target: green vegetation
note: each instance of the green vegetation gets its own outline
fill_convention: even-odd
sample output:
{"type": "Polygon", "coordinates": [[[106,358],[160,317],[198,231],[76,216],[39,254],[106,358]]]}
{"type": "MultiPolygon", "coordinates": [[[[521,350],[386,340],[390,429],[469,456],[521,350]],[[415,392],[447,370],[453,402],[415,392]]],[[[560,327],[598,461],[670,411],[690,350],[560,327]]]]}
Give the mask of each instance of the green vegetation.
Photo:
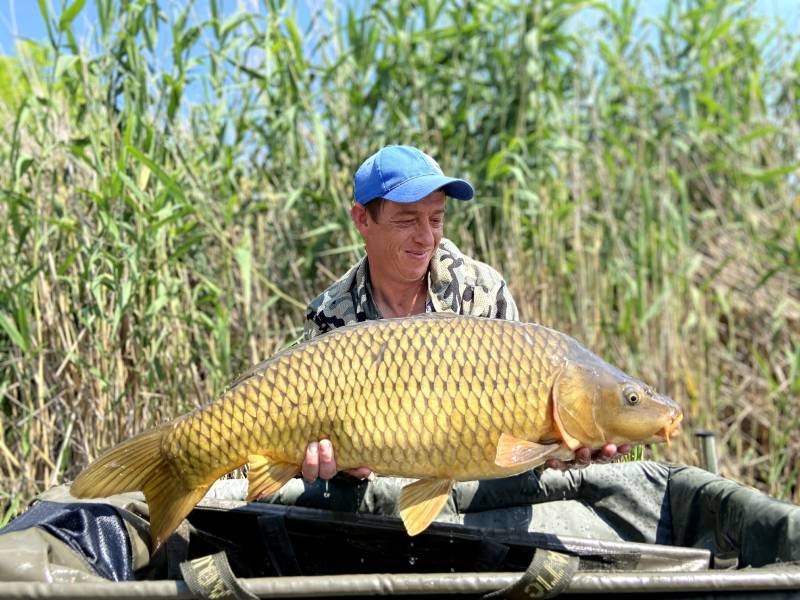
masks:
{"type": "MultiPolygon", "coordinates": [[[[79,0],[49,15],[50,42],[0,62],[0,82],[19,82],[0,97],[0,520],[11,518],[34,493],[73,476],[101,450],[132,434],[211,400],[241,371],[299,337],[306,302],[345,270],[362,252],[347,214],[353,172],[362,159],[385,143],[413,143],[434,154],[447,172],[463,174],[477,186],[477,202],[450,205],[447,234],[465,250],[496,266],[507,276],[524,318],[569,332],[609,361],[649,381],[686,407],[686,430],[717,430],[722,472],[785,499],[800,501],[800,182],[800,55],[797,37],[753,15],[747,3],[713,0],[666,3],[668,13],[644,20],[632,2],[392,1],[353,12],[332,1],[304,27],[279,0],[267,0],[265,14],[222,14],[222,0],[212,0],[209,15],[156,0],[97,0],[97,36],[89,46],[74,38],[72,23],[85,4],[79,0]]],[[[655,456],[696,464],[690,434],[655,456]]]]}

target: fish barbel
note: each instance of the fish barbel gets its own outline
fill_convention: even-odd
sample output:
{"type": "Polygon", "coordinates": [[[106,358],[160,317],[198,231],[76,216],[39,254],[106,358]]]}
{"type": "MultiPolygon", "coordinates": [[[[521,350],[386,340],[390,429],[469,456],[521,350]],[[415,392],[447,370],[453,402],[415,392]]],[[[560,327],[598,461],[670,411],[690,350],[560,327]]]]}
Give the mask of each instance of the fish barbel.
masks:
{"type": "Polygon", "coordinates": [[[248,500],[273,493],[299,473],[308,442],[331,439],[340,470],[365,466],[380,474],[421,478],[401,490],[400,515],[411,536],[425,529],[442,509],[456,480],[487,479],[514,475],[579,447],[598,448],[608,443],[668,441],[676,432],[683,413],[673,401],[597,357],[568,335],[536,324],[441,314],[430,314],[407,318],[370,321],[343,327],[279,353],[239,378],[216,402],[123,442],[85,469],[72,484],[71,493],[78,498],[98,497],[142,489],[150,507],[152,548],[155,552],[220,476],[249,462],[248,500]]]}

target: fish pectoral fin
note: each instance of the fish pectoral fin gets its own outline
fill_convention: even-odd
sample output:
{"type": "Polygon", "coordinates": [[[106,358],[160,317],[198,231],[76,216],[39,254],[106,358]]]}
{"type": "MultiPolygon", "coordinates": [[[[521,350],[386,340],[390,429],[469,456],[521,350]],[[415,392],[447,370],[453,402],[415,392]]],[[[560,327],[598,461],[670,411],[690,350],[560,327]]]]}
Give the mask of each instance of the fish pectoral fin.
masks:
{"type": "Polygon", "coordinates": [[[424,531],[441,511],[448,499],[455,483],[453,479],[422,479],[402,487],[399,505],[401,518],[410,536],[416,535],[424,531]]]}
{"type": "Polygon", "coordinates": [[[299,473],[301,469],[298,465],[284,462],[276,461],[269,457],[262,455],[248,455],[248,461],[250,469],[248,473],[248,490],[247,501],[253,501],[276,492],[285,484],[299,473]]]}
{"type": "MultiPolygon", "coordinates": [[[[575,437],[568,432],[561,417],[559,410],[559,403],[558,394],[555,390],[553,393],[552,406],[552,417],[554,426],[563,441],[563,444],[571,450],[574,450],[584,445],[575,437]]],[[[561,375],[559,375],[560,380],[561,375]]]]}
{"type": "Polygon", "coordinates": [[[561,447],[559,444],[541,444],[518,438],[509,434],[502,433],[499,439],[496,453],[495,464],[501,467],[509,467],[532,468],[544,462],[546,458],[558,452],[561,447]]]}

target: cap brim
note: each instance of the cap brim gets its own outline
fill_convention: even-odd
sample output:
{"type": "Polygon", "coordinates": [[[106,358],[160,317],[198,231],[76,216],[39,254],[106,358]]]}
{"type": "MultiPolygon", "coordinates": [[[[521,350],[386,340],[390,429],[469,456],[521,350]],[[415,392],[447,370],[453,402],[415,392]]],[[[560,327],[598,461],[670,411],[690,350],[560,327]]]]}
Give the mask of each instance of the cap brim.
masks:
{"type": "Polygon", "coordinates": [[[460,200],[471,200],[474,195],[474,188],[465,180],[436,175],[425,175],[410,179],[386,193],[382,197],[389,200],[402,203],[409,203],[418,201],[441,188],[447,196],[460,200]]]}

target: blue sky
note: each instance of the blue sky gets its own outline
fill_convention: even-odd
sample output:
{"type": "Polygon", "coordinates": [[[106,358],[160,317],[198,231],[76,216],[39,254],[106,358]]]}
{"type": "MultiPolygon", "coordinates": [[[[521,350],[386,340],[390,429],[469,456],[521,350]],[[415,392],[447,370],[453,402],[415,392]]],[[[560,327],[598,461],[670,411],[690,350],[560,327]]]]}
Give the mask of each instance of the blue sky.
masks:
{"type": "MultiPolygon", "coordinates": [[[[14,40],[15,36],[31,39],[35,41],[42,41],[47,39],[47,31],[38,4],[37,0],[0,0],[0,54],[8,55],[15,54],[14,47],[14,40]]],[[[90,13],[94,13],[93,1],[90,0],[76,21],[81,32],[87,31],[91,24],[91,17],[90,13]]],[[[55,0],[54,5],[60,8],[60,0],[55,0]]]]}
{"type": "MultiPolygon", "coordinates": [[[[47,30],[36,0],[0,0],[0,54],[8,55],[15,54],[14,45],[15,36],[40,41],[47,40],[47,30]]],[[[796,0],[756,0],[755,9],[757,13],[770,17],[776,16],[784,20],[790,30],[796,32],[800,31],[800,2],[796,0]]],[[[88,0],[85,7],[74,23],[74,29],[80,38],[94,27],[95,13],[93,0],[88,0]]],[[[297,4],[299,18],[301,26],[307,23],[309,13],[324,2],[324,0],[299,0],[297,4]]],[[[263,3],[259,0],[225,0],[224,5],[232,13],[239,7],[263,10],[263,3]]],[[[641,14],[646,15],[654,15],[662,13],[666,0],[641,0],[641,14]]],[[[55,7],[56,13],[60,13],[62,4],[70,4],[73,0],[44,0],[55,7]]],[[[202,0],[197,0],[195,4],[199,14],[208,13],[207,3],[202,0]]],[[[170,4],[165,1],[164,6],[178,7],[185,4],[185,0],[171,0],[170,4]]]]}
{"type": "MultiPolygon", "coordinates": [[[[14,41],[17,36],[37,41],[47,41],[47,30],[37,0],[0,0],[0,55],[15,55],[14,41]]],[[[87,0],[84,8],[73,23],[73,30],[79,40],[95,27],[96,13],[94,0],[87,0]]],[[[224,0],[223,5],[226,14],[233,14],[239,8],[264,12],[262,0],[224,0]]],[[[319,6],[324,4],[324,0],[298,0],[297,5],[298,19],[301,27],[308,24],[308,15],[319,6]]],[[[160,3],[167,12],[177,11],[186,4],[186,0],[165,0],[160,3]]],[[[70,5],[74,0],[43,0],[54,8],[56,16],[62,12],[62,4],[70,5]]],[[[204,16],[209,14],[208,3],[203,0],[195,0],[196,14],[204,16]]]]}

